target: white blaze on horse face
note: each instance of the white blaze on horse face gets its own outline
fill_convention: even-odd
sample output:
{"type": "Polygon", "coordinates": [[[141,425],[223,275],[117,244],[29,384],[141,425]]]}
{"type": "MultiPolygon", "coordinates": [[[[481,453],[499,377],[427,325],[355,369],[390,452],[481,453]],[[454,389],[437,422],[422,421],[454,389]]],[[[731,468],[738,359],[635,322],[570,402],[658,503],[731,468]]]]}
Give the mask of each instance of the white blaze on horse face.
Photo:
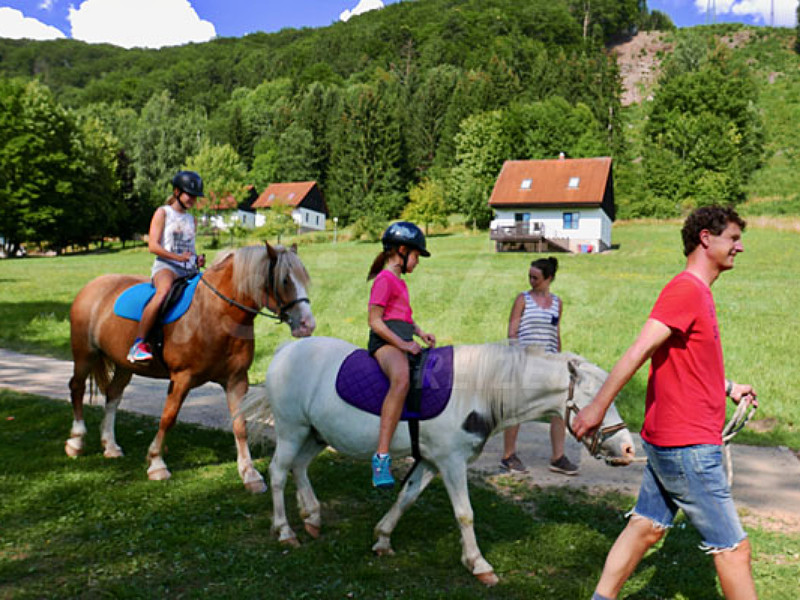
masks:
{"type": "MultiPolygon", "coordinates": [[[[316,327],[316,323],[309,302],[297,302],[288,312],[289,320],[292,336],[297,338],[310,336],[316,327]]],[[[308,297],[306,288],[294,275],[290,275],[296,292],[296,298],[306,298],[308,297]]]]}

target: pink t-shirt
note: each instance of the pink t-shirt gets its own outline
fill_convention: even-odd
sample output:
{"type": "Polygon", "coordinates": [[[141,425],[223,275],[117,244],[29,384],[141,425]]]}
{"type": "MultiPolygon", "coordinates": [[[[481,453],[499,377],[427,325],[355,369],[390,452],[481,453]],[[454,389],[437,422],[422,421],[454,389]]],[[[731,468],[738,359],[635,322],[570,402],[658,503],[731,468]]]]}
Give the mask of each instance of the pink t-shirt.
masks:
{"type": "Polygon", "coordinates": [[[671,335],[652,357],[647,390],[645,420],[641,435],[647,442],[660,446],[671,447],[702,444],[722,444],[721,433],[724,425],[726,400],[723,356],[714,301],[710,288],[693,274],[684,271],[672,279],[663,289],[649,316],[672,329],[671,335]]]}
{"type": "Polygon", "coordinates": [[[405,282],[391,271],[384,268],[376,277],[373,283],[369,300],[369,305],[375,305],[384,307],[383,320],[398,320],[413,324],[412,311],[410,305],[408,289],[405,282]]]}

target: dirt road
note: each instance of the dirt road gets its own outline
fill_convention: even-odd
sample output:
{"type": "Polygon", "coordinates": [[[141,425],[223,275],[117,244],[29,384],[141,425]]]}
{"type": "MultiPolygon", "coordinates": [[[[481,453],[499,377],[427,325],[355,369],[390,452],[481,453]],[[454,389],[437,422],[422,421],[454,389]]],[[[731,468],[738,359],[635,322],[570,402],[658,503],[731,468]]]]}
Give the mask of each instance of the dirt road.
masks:
{"type": "MultiPolygon", "coordinates": [[[[786,447],[757,447],[732,444],[734,471],[733,493],[745,522],[784,531],[800,531],[800,460],[786,447]]],[[[573,461],[580,461],[580,473],[575,478],[552,473],[548,469],[549,448],[548,425],[541,423],[529,423],[522,426],[518,442],[518,453],[531,472],[522,476],[539,486],[557,485],[588,489],[611,489],[635,495],[641,479],[642,464],[619,468],[610,467],[590,457],[584,449],[571,439],[566,451],[573,461]]],[[[72,366],[70,362],[22,354],[0,349],[0,387],[62,400],[69,400],[68,387],[72,366]]],[[[230,430],[230,419],[222,390],[216,384],[208,384],[191,392],[179,415],[179,421],[230,430]]],[[[160,416],[166,393],[167,382],[134,377],[126,391],[120,409],[156,417],[160,416]]],[[[473,474],[487,476],[498,475],[503,436],[497,435],[490,440],[481,456],[471,467],[473,474]]],[[[634,435],[639,456],[643,455],[639,437],[634,435]]],[[[65,421],[65,437],[70,426],[65,421]]]]}

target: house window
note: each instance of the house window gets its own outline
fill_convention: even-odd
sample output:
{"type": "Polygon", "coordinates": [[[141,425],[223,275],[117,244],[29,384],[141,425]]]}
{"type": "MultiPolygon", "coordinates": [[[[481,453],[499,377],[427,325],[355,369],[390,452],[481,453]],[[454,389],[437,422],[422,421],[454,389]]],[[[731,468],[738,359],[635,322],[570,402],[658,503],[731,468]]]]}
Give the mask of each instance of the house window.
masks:
{"type": "Polygon", "coordinates": [[[316,225],[319,226],[319,215],[317,215],[316,218],[316,225]]]}
{"type": "Polygon", "coordinates": [[[563,229],[579,229],[579,213],[575,212],[564,212],[563,215],[563,229]]]}
{"type": "Polygon", "coordinates": [[[309,213],[305,213],[305,221],[306,223],[309,222],[309,213]]]}
{"type": "Polygon", "coordinates": [[[515,222],[517,223],[521,223],[530,221],[530,213],[515,213],[514,218],[515,216],[515,222]]]}
{"type": "Polygon", "coordinates": [[[580,177],[570,177],[568,185],[568,189],[578,189],[580,184],[580,177]]]}
{"type": "Polygon", "coordinates": [[[520,189],[524,190],[528,190],[531,189],[532,183],[532,179],[528,178],[527,179],[523,179],[521,183],[520,189]]]}

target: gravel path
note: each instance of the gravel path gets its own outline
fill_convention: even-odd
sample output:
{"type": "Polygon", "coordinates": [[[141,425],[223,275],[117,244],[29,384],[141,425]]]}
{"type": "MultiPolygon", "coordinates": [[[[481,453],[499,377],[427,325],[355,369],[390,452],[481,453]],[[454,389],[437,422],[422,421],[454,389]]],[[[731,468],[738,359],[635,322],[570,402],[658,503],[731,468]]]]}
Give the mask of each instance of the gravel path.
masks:
{"type": "MultiPolygon", "coordinates": [[[[800,531],[800,460],[786,447],[761,447],[733,444],[734,479],[733,494],[746,522],[782,531],[800,531]]],[[[614,468],[594,459],[574,440],[568,440],[567,453],[574,462],[580,462],[580,474],[571,478],[548,471],[549,445],[548,424],[538,423],[523,424],[518,441],[518,454],[529,469],[529,474],[520,476],[539,486],[561,485],[574,488],[615,490],[635,495],[640,482],[643,464],[636,464],[628,467],[614,468]]],[[[69,401],[68,384],[72,368],[71,362],[23,354],[0,349],[0,387],[62,400],[69,401]]],[[[179,416],[179,421],[230,430],[230,419],[222,390],[217,384],[207,384],[190,392],[179,416]]],[[[159,417],[166,394],[167,382],[134,376],[124,395],[121,410],[159,417]]],[[[471,467],[473,473],[490,477],[500,473],[499,460],[502,448],[502,436],[496,435],[488,443],[483,453],[471,467]]],[[[639,436],[634,434],[638,455],[642,455],[639,436]]],[[[65,422],[65,437],[70,424],[65,422]]]]}

